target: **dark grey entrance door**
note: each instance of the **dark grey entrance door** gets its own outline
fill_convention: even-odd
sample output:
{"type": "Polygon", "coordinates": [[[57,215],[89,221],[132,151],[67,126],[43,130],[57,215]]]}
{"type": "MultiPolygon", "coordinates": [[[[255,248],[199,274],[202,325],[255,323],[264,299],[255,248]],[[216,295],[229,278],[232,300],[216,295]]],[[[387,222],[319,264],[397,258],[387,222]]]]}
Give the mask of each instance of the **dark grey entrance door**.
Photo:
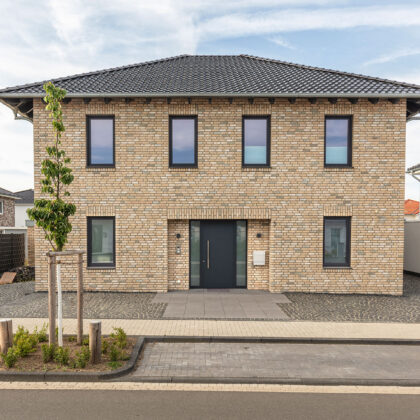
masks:
{"type": "Polygon", "coordinates": [[[236,287],[236,274],[235,270],[236,262],[236,225],[234,221],[201,221],[200,226],[200,245],[201,267],[200,266],[201,287],[206,288],[232,288],[236,287]]]}

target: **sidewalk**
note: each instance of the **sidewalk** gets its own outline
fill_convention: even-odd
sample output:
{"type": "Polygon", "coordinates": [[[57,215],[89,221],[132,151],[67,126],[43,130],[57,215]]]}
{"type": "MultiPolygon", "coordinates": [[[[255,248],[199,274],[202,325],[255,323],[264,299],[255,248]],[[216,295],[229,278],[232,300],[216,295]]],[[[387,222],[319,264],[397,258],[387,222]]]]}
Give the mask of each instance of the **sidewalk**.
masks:
{"type": "MultiPolygon", "coordinates": [[[[259,321],[169,320],[141,320],[103,319],[102,324],[102,334],[109,334],[113,327],[121,327],[130,335],[167,336],[194,336],[239,337],[254,337],[327,338],[388,339],[420,339],[420,324],[410,323],[377,323],[327,322],[259,321]]],[[[45,323],[49,323],[47,318],[13,318],[13,327],[15,331],[18,325],[22,325],[32,331],[36,326],[41,327],[45,323]]],[[[76,334],[76,319],[63,319],[64,334],[76,334]]],[[[87,335],[89,321],[87,318],[84,322],[84,331],[87,335]]]]}

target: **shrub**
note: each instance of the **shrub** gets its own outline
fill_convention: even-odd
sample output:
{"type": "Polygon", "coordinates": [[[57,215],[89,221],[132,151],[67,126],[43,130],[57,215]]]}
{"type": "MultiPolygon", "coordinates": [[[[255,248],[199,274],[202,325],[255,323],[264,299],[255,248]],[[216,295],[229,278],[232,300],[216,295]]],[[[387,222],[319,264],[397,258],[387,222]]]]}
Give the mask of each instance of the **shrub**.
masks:
{"type": "Polygon", "coordinates": [[[83,368],[85,368],[90,358],[90,351],[88,347],[87,346],[83,346],[81,350],[81,351],[76,353],[76,358],[74,362],[74,367],[83,368]]]}
{"type": "Polygon", "coordinates": [[[75,342],[77,338],[75,337],[77,336],[69,336],[68,339],[69,342],[75,342]]]}
{"type": "Polygon", "coordinates": [[[112,345],[110,349],[110,358],[111,362],[117,362],[119,359],[120,354],[120,350],[114,345],[112,345]]]}
{"type": "Polygon", "coordinates": [[[47,332],[47,324],[44,323],[41,329],[38,332],[37,327],[36,327],[33,333],[33,335],[35,335],[39,343],[46,342],[48,341],[47,332]]]}
{"type": "Polygon", "coordinates": [[[36,334],[29,334],[28,330],[27,330],[22,326],[18,326],[18,329],[15,335],[13,340],[14,344],[15,352],[18,357],[26,357],[30,353],[36,351],[36,347],[38,343],[38,339],[36,334]]]}
{"type": "Polygon", "coordinates": [[[102,354],[107,354],[109,346],[109,341],[107,339],[103,339],[102,342],[102,354]]]}
{"type": "Polygon", "coordinates": [[[1,356],[7,368],[11,368],[14,366],[18,359],[18,355],[16,353],[14,348],[12,347],[10,347],[7,352],[6,354],[1,354],[1,356]]]}
{"type": "Polygon", "coordinates": [[[126,348],[127,344],[127,336],[125,332],[122,328],[118,327],[113,327],[114,332],[110,334],[111,338],[120,349],[126,348]]]}
{"type": "Polygon", "coordinates": [[[82,342],[82,346],[89,346],[89,337],[87,337],[83,339],[82,342]]]}
{"type": "Polygon", "coordinates": [[[61,347],[57,347],[54,354],[54,361],[62,366],[70,364],[69,363],[69,362],[70,356],[69,358],[70,349],[68,348],[61,347]]]}
{"type": "Polygon", "coordinates": [[[122,366],[122,363],[117,361],[112,361],[107,364],[111,367],[112,370],[117,369],[122,366]]]}
{"type": "Polygon", "coordinates": [[[53,342],[51,345],[45,344],[44,343],[41,347],[42,351],[42,358],[44,363],[47,363],[54,359],[56,351],[56,346],[53,342]]]}

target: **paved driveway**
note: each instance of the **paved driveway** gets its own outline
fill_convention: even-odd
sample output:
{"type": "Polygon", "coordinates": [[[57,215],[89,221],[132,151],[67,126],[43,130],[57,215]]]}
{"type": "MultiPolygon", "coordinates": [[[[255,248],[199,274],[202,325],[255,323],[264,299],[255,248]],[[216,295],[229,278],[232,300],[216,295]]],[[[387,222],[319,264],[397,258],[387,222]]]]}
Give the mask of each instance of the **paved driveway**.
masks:
{"type": "Polygon", "coordinates": [[[255,291],[239,289],[195,289],[187,291],[182,291],[157,294],[152,301],[154,303],[167,303],[163,318],[198,319],[261,319],[284,320],[289,318],[279,306],[278,303],[285,304],[290,303],[289,299],[285,296],[281,294],[274,294],[263,291],[255,291]]]}
{"type": "Polygon", "coordinates": [[[419,347],[415,345],[319,344],[295,343],[227,343],[205,342],[157,342],[147,344],[137,370],[129,377],[133,380],[141,380],[141,377],[167,379],[171,377],[218,378],[245,378],[334,379],[397,379],[416,380],[420,379],[420,366],[419,347]]]}

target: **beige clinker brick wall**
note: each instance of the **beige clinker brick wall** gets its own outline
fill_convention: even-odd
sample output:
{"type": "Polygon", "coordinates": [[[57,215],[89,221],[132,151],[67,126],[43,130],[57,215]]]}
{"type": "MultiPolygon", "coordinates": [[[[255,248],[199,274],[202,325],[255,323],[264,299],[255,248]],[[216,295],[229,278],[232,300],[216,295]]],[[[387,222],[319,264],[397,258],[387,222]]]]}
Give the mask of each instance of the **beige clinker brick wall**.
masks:
{"type": "MultiPolygon", "coordinates": [[[[88,104],[77,98],[64,106],[66,132],[62,142],[72,162],[75,178],[70,191],[77,210],[68,248],[86,248],[86,217],[90,215],[113,215],[116,219],[116,268],[107,270],[84,269],[87,290],[150,291],[166,291],[178,284],[185,262],[168,257],[168,249],[171,245],[171,220],[187,220],[198,217],[226,219],[269,220],[268,247],[268,267],[254,270],[261,274],[261,279],[252,272],[248,261],[249,283],[262,288],[267,278],[269,289],[274,292],[286,291],[402,294],[405,121],[406,101],[393,104],[384,99],[374,104],[363,98],[355,105],[342,98],[334,105],[323,99],[312,105],[305,99],[297,99],[293,105],[285,99],[277,99],[272,105],[265,99],[256,99],[253,105],[245,99],[234,99],[232,104],[225,98],[213,98],[211,103],[205,98],[193,98],[190,105],[186,99],[173,99],[169,105],[165,98],[152,99],[151,104],[140,98],[127,103],[121,97],[106,104],[100,99],[94,99],[88,104]],[[168,117],[181,114],[198,116],[198,169],[168,169],[168,117]],[[115,115],[116,169],[86,169],[86,115],[105,115],[115,115]],[[324,115],[353,115],[353,169],[324,169],[324,115]],[[242,146],[242,115],[271,115],[271,168],[257,169],[241,168],[242,146]],[[345,214],[352,216],[351,269],[324,269],[322,265],[323,229],[323,216],[345,214]]],[[[40,100],[34,100],[35,173],[35,199],[40,197],[40,167],[51,132],[49,119],[40,100]]],[[[48,246],[40,230],[36,228],[36,248],[37,290],[45,290],[47,286],[47,266],[45,256],[48,246]]],[[[75,276],[67,273],[71,266],[64,268],[64,288],[74,288],[75,276]]],[[[187,237],[182,236],[182,258],[187,255],[187,237]]],[[[261,243],[267,248],[267,240],[264,234],[261,243]]]]}

